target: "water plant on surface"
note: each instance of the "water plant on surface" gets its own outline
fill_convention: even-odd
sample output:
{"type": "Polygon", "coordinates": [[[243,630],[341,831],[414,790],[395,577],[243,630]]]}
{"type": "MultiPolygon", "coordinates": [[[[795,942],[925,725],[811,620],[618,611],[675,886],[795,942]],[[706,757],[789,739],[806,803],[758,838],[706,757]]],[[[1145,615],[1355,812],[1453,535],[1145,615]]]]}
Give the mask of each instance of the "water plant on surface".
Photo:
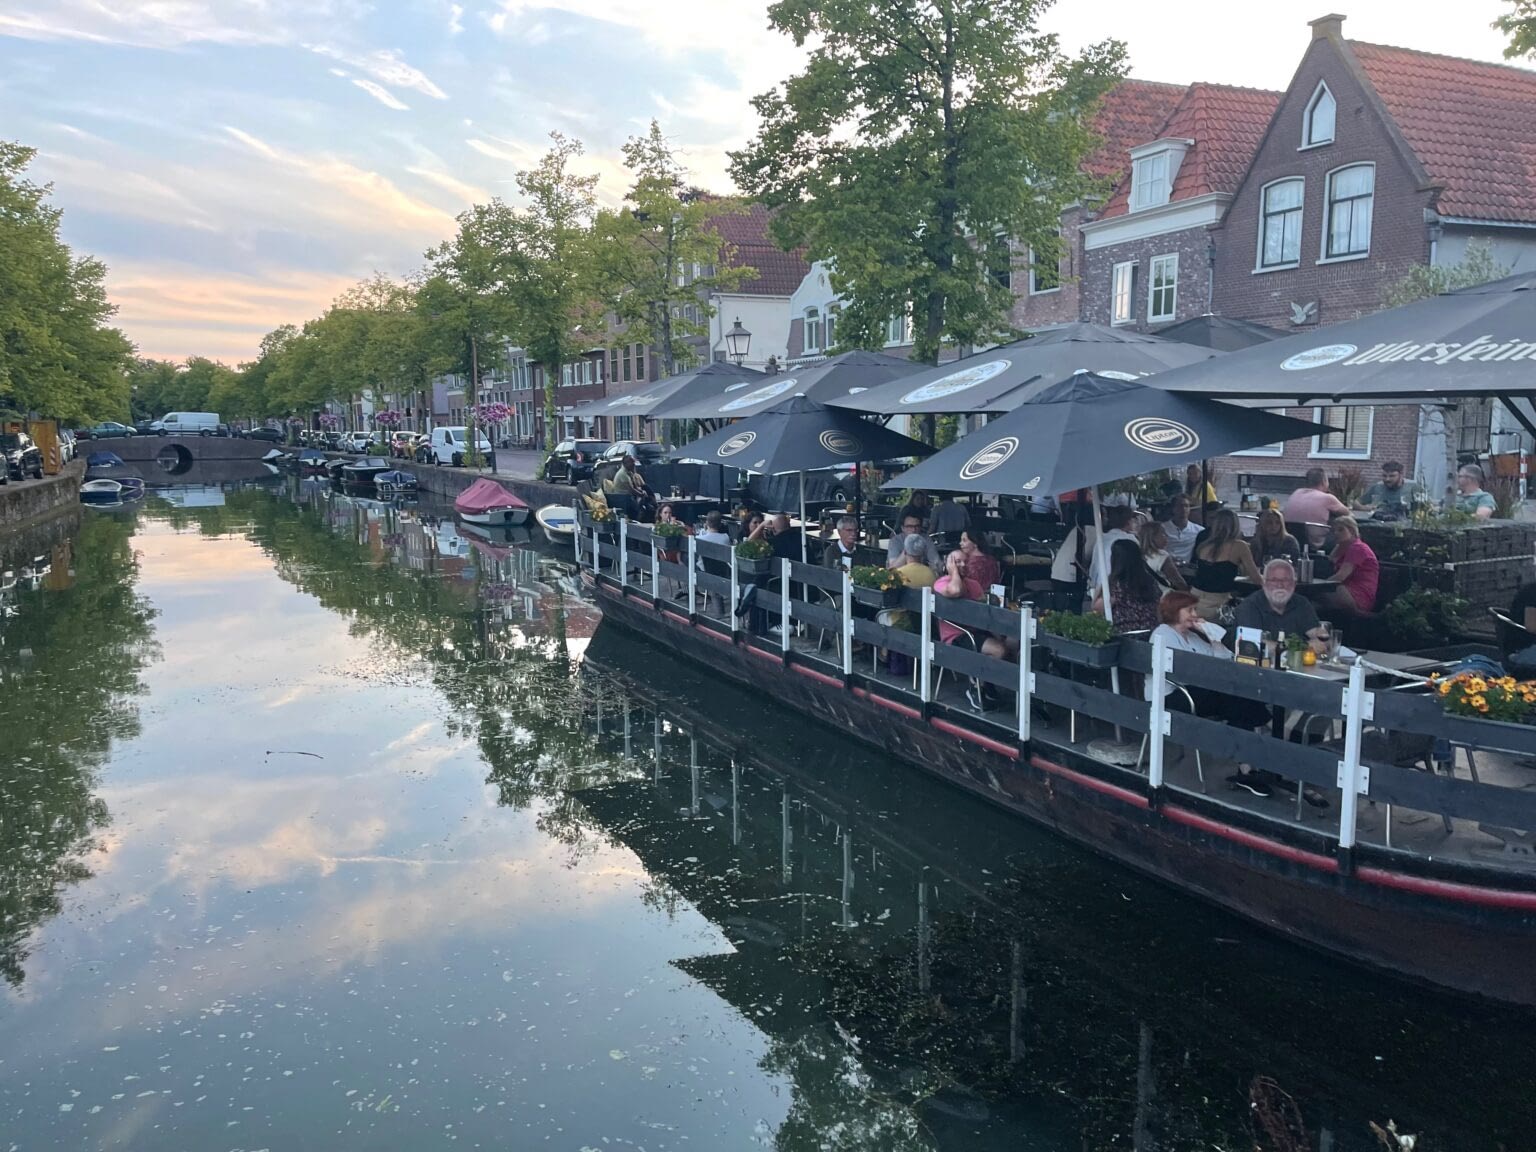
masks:
{"type": "Polygon", "coordinates": [[[1094,646],[1106,644],[1116,638],[1113,624],[1098,612],[1079,615],[1061,612],[1047,612],[1040,618],[1040,628],[1048,634],[1094,646]]]}
{"type": "Polygon", "coordinates": [[[902,581],[893,570],[881,566],[855,565],[850,571],[850,580],[855,586],[882,591],[890,591],[902,587],[902,581]]]}
{"type": "Polygon", "coordinates": [[[772,548],[768,541],[761,539],[744,539],[735,546],[735,554],[743,560],[756,560],[769,558],[772,554],[772,548]]]}
{"type": "Polygon", "coordinates": [[[1487,677],[1467,672],[1434,682],[1446,712],[1456,715],[1518,723],[1529,721],[1536,703],[1536,681],[1517,681],[1512,677],[1487,677]]]}

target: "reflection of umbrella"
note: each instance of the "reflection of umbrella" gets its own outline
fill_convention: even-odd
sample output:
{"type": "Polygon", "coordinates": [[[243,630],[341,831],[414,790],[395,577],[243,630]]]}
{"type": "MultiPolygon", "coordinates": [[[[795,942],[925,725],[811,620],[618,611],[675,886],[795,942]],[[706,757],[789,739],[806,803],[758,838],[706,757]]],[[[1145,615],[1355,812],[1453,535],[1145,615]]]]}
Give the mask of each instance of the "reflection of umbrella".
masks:
{"type": "Polygon", "coordinates": [[[747,417],[767,410],[791,394],[802,395],[821,403],[856,392],[862,392],[925,370],[925,366],[900,358],[867,351],[850,351],[801,369],[734,385],[721,394],[689,397],[677,394],[656,408],[653,415],[664,419],[734,419],[747,417]]]}
{"type": "MultiPolygon", "coordinates": [[[[1320,433],[1322,426],[1264,411],[1164,392],[1141,383],[1083,373],[1052,388],[886,484],[885,488],[916,488],[958,492],[1053,494],[1096,486],[1101,482],[1187,464],[1211,456],[1320,433]]],[[[1107,575],[1099,532],[1095,548],[1108,602],[1107,575]]]]}
{"type": "Polygon", "coordinates": [[[1234,352],[1283,337],[1285,332],[1247,321],[1208,313],[1158,330],[1157,335],[1161,339],[1210,348],[1223,352],[1234,352]]]}
{"type": "Polygon", "coordinates": [[[571,418],[588,419],[600,416],[649,416],[666,401],[687,390],[687,395],[696,397],[719,396],[728,386],[760,379],[762,374],[755,370],[719,362],[714,362],[661,380],[640,386],[624,394],[611,396],[575,407],[566,415],[571,418]]]}
{"type": "Polygon", "coordinates": [[[804,521],[804,473],[848,463],[930,454],[933,448],[845,410],[831,408],[798,394],[766,411],[688,444],[681,452],[690,458],[764,474],[800,473],[802,540],[804,521]]]}
{"type": "Polygon", "coordinates": [[[869,391],[831,401],[832,405],[881,414],[991,412],[1009,411],[1027,401],[1034,392],[1071,378],[1075,373],[1090,372],[1133,378],[1207,360],[1219,354],[1211,350],[1091,324],[1068,324],[1039,331],[1031,337],[925,371],[869,391]]]}

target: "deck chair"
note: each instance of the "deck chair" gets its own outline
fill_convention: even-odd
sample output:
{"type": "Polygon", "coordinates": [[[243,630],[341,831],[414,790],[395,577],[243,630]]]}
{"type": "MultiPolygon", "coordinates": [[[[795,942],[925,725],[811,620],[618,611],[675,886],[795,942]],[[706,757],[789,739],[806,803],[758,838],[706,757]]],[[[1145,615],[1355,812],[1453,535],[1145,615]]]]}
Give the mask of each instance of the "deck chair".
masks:
{"type": "MultiPolygon", "coordinates": [[[[1192,697],[1185,687],[1169,681],[1169,688],[1183,696],[1189,708],[1190,715],[1198,716],[1192,697]]],[[[1206,792],[1206,783],[1203,773],[1203,763],[1198,745],[1194,749],[1197,774],[1202,793],[1206,792]]],[[[1143,760],[1146,755],[1150,733],[1145,733],[1133,769],[1139,771],[1143,760]]]]}

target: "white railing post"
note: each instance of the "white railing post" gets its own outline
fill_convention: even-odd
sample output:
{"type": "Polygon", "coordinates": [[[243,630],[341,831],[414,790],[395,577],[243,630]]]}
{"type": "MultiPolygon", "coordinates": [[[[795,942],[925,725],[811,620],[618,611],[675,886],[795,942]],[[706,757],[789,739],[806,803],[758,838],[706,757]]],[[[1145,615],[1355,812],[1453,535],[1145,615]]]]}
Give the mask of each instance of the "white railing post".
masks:
{"type": "Polygon", "coordinates": [[[1359,795],[1369,793],[1369,769],[1360,761],[1364,721],[1373,719],[1374,696],[1364,690],[1365,669],[1358,660],[1351,668],[1348,684],[1344,691],[1343,704],[1345,727],[1344,758],[1339,762],[1337,782],[1341,791],[1339,845],[1341,849],[1352,849],[1355,843],[1359,795]]]}
{"type": "Polygon", "coordinates": [[[841,622],[843,676],[850,679],[853,671],[853,627],[851,575],[846,567],[842,572],[841,622]]]}
{"type": "Polygon", "coordinates": [[[1023,603],[1020,610],[1019,678],[1017,695],[1018,713],[1018,736],[1021,743],[1030,740],[1032,713],[1031,706],[1035,683],[1032,665],[1032,642],[1035,636],[1036,621],[1030,604],[1023,603]]]}
{"type": "Polygon", "coordinates": [[[629,563],[628,562],[628,552],[627,519],[620,517],[619,522],[618,540],[619,544],[619,582],[621,589],[627,588],[629,563]]]}
{"type": "Polygon", "coordinates": [[[919,695],[922,702],[927,704],[931,699],[931,673],[933,653],[932,624],[933,616],[933,593],[931,587],[924,587],[921,591],[920,671],[919,695]]]}
{"type": "Polygon", "coordinates": [[[572,508],[573,512],[573,528],[574,562],[579,570],[581,564],[582,536],[579,525],[579,504],[573,500],[572,508]]]}
{"type": "Polygon", "coordinates": [[[790,587],[791,561],[786,557],[781,559],[781,652],[787,656],[790,650],[791,622],[790,587]]]}
{"type": "Polygon", "coordinates": [[[697,539],[693,536],[689,536],[687,550],[687,573],[688,615],[691,623],[695,615],[696,609],[696,579],[698,567],[696,552],[697,539]]]}
{"type": "Polygon", "coordinates": [[[739,584],[739,573],[738,569],[739,557],[733,545],[731,549],[730,572],[730,600],[727,608],[729,627],[733,639],[737,638],[740,630],[738,625],[737,608],[740,599],[739,584]]]}
{"type": "Polygon", "coordinates": [[[659,565],[660,561],[658,539],[653,530],[651,537],[651,591],[653,602],[658,607],[661,602],[661,591],[659,565]]]}
{"type": "Polygon", "coordinates": [[[1164,780],[1164,738],[1169,732],[1170,720],[1166,705],[1167,677],[1172,665],[1172,653],[1164,636],[1154,632],[1152,642],[1151,696],[1148,731],[1149,761],[1149,786],[1153,789],[1162,788],[1164,780]]]}
{"type": "Polygon", "coordinates": [[[599,543],[599,531],[595,522],[592,528],[592,562],[594,575],[600,575],[600,563],[601,561],[599,543]]]}

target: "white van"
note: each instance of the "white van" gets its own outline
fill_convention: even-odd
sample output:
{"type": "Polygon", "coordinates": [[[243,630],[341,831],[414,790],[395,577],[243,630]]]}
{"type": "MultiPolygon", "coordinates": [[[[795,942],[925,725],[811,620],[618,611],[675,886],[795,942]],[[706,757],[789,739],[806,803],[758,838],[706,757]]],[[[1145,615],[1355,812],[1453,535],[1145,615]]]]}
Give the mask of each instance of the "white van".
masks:
{"type": "MultiPolygon", "coordinates": [[[[428,450],[432,462],[439,465],[463,466],[465,454],[469,445],[468,430],[465,426],[435,428],[432,432],[428,450]]],[[[478,450],[488,464],[492,458],[492,446],[484,432],[477,429],[478,450]]]]}
{"type": "Polygon", "coordinates": [[[169,412],[160,420],[152,423],[151,430],[160,435],[193,435],[212,436],[216,433],[220,420],[218,414],[205,412],[169,412]]]}

